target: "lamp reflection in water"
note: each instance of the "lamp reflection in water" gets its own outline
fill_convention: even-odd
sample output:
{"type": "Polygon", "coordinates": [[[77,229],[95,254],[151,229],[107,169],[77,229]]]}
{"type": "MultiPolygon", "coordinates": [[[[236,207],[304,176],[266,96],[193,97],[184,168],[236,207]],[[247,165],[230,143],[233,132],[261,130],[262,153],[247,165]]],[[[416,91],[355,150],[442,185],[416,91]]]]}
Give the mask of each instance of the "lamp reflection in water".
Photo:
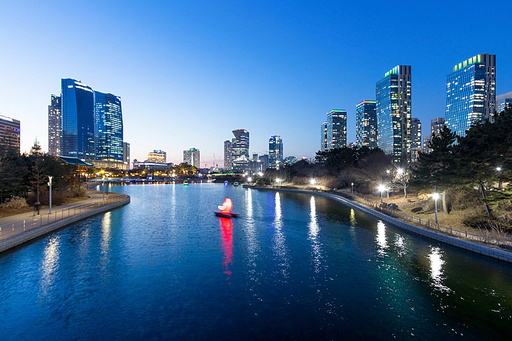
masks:
{"type": "Polygon", "coordinates": [[[442,292],[449,292],[452,290],[443,284],[444,278],[445,280],[443,266],[445,263],[441,249],[438,247],[432,247],[429,255],[428,256],[430,263],[431,267],[430,272],[430,276],[432,280],[432,287],[436,288],[442,292]]]}
{"type": "Polygon", "coordinates": [[[284,279],[288,278],[289,272],[289,261],[287,257],[286,247],[286,243],[284,235],[282,231],[283,222],[282,218],[282,214],[280,196],[279,192],[275,192],[275,211],[274,224],[275,232],[273,238],[274,243],[275,257],[278,264],[279,269],[278,274],[283,275],[284,279]]]}
{"type": "Polygon", "coordinates": [[[44,250],[44,258],[43,263],[41,267],[42,271],[41,286],[43,290],[45,296],[49,295],[50,291],[53,286],[54,279],[59,266],[59,254],[60,238],[57,236],[52,236],[44,250]]]}
{"type": "Polygon", "coordinates": [[[386,228],[385,224],[381,221],[379,221],[377,225],[377,233],[376,240],[378,247],[379,245],[379,251],[378,249],[379,254],[383,255],[388,247],[386,236],[386,228]]]}
{"type": "Polygon", "coordinates": [[[104,215],[101,222],[102,239],[101,240],[101,250],[103,255],[109,254],[108,253],[110,248],[111,230],[111,211],[107,211],[104,215]]]}
{"type": "Polygon", "coordinates": [[[317,218],[315,197],[313,195],[310,200],[310,221],[308,225],[309,229],[309,239],[311,240],[313,261],[315,269],[315,273],[319,273],[321,269],[321,260],[322,256],[321,251],[321,245],[317,237],[320,229],[317,218]]]}
{"type": "Polygon", "coordinates": [[[224,269],[224,273],[227,274],[227,280],[229,281],[232,273],[229,268],[229,265],[232,263],[233,251],[232,223],[231,219],[227,218],[220,217],[219,219],[221,226],[222,245],[224,253],[223,265],[225,270],[224,269]]]}

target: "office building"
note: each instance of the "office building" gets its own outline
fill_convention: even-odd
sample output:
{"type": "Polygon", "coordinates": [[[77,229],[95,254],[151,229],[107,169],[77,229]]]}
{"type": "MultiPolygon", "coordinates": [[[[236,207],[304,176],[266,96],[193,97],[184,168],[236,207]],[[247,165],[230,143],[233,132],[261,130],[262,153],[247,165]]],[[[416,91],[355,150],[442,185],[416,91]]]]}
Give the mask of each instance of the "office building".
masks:
{"type": "Polygon", "coordinates": [[[421,123],[419,119],[417,118],[412,117],[411,120],[411,162],[416,162],[418,158],[418,154],[421,150],[422,142],[421,127],[421,123]]]}
{"type": "Polygon", "coordinates": [[[232,142],[231,140],[227,140],[225,141],[224,142],[224,169],[225,171],[229,171],[232,170],[232,154],[231,156],[232,150],[232,142]]]}
{"type": "Polygon", "coordinates": [[[377,148],[377,129],[376,106],[376,101],[365,100],[356,105],[356,144],[359,148],[365,146],[371,148],[377,148]]]}
{"type": "Polygon", "coordinates": [[[269,142],[269,167],[275,169],[279,169],[282,164],[283,160],[283,142],[279,135],[275,135],[270,137],[269,142]]]}
{"type": "Polygon", "coordinates": [[[243,172],[248,171],[249,153],[249,132],[244,129],[237,129],[232,131],[235,136],[232,141],[232,148],[231,152],[232,166],[233,171],[239,172],[243,172]]]}
{"type": "Polygon", "coordinates": [[[51,95],[51,103],[48,107],[48,154],[55,156],[61,155],[61,138],[62,128],[61,123],[62,119],[61,110],[61,96],[51,95]]]}
{"type": "Polygon", "coordinates": [[[80,82],[73,79],[62,79],[61,83],[62,87],[61,105],[62,121],[62,133],[61,148],[63,156],[74,157],[87,160],[94,160],[96,154],[94,132],[94,92],[92,88],[80,82]]]}
{"type": "Polygon", "coordinates": [[[411,160],[411,66],[399,65],[385,73],[384,78],[377,82],[376,89],[376,103],[377,133],[378,147],[391,156],[394,164],[405,164],[411,160]]]}
{"type": "Polygon", "coordinates": [[[505,110],[506,107],[511,106],[512,106],[512,92],[509,92],[504,94],[496,96],[496,107],[498,108],[495,110],[499,113],[505,110]]]}
{"type": "Polygon", "coordinates": [[[123,143],[123,163],[126,165],[127,169],[131,169],[132,168],[131,164],[130,147],[130,143],[124,142],[123,143]]]}
{"type": "Polygon", "coordinates": [[[0,115],[0,146],[3,148],[11,148],[15,150],[19,153],[20,151],[20,121],[15,119],[10,118],[6,116],[0,115]]]}
{"type": "Polygon", "coordinates": [[[423,137],[423,149],[422,149],[424,153],[429,153],[433,150],[431,149],[430,149],[429,145],[430,141],[431,143],[432,135],[428,135],[423,137]]]}
{"type": "Polygon", "coordinates": [[[321,126],[321,146],[320,150],[323,152],[327,150],[327,138],[328,124],[327,122],[323,122],[321,126]]]}
{"type": "Polygon", "coordinates": [[[156,163],[165,164],[166,162],[166,152],[161,150],[154,150],[153,152],[149,152],[148,154],[148,158],[146,161],[146,162],[151,163],[156,163]]]}
{"type": "Polygon", "coordinates": [[[264,172],[265,171],[269,168],[269,155],[266,154],[258,157],[261,162],[262,171],[264,172]]]}
{"type": "Polygon", "coordinates": [[[431,128],[430,132],[433,137],[434,133],[437,137],[443,129],[445,125],[445,119],[444,117],[440,117],[438,118],[431,119],[431,128]]]}
{"type": "Polygon", "coordinates": [[[484,122],[486,119],[491,121],[496,108],[496,55],[490,55],[486,53],[477,55],[454,66],[453,71],[447,77],[446,90],[447,94],[446,101],[446,125],[459,136],[465,136],[466,130],[470,128],[472,124],[479,122],[484,122]]]}
{"type": "Polygon", "coordinates": [[[189,150],[184,150],[183,153],[183,162],[195,167],[199,169],[200,167],[200,152],[198,149],[194,148],[190,148],[189,150]]]}
{"type": "Polygon", "coordinates": [[[339,148],[347,146],[347,110],[332,110],[327,113],[327,149],[330,150],[335,148],[339,148]]]}
{"type": "Polygon", "coordinates": [[[98,91],[94,91],[94,134],[96,150],[96,155],[93,164],[97,167],[127,169],[124,165],[123,127],[121,101],[120,97],[114,95],[109,93],[103,93],[98,91]]]}

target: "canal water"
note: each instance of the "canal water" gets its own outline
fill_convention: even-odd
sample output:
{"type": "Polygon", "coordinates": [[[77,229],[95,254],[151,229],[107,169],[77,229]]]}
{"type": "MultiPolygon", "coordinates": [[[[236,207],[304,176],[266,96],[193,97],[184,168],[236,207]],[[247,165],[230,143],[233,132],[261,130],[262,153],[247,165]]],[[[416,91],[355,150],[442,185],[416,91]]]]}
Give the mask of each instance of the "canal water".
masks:
{"type": "Polygon", "coordinates": [[[12,251],[0,255],[0,340],[180,340],[251,340],[266,339],[297,340],[388,339],[451,340],[509,340],[512,330],[512,265],[480,256],[412,234],[321,196],[284,192],[259,191],[217,184],[116,186],[109,190],[131,195],[131,203],[121,208],[80,222],[12,251]],[[239,218],[231,220],[214,216],[213,212],[226,196],[231,198],[239,218]]]}

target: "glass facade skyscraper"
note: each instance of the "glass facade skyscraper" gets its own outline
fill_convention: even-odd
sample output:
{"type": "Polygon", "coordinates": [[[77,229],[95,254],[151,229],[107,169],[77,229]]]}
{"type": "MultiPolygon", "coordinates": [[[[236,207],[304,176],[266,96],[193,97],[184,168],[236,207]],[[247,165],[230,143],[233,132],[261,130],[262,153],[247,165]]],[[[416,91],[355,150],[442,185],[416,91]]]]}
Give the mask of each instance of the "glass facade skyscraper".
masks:
{"type": "Polygon", "coordinates": [[[269,142],[269,166],[270,168],[279,169],[282,164],[283,160],[283,142],[280,136],[275,135],[270,137],[269,142]]]}
{"type": "Polygon", "coordinates": [[[0,147],[5,148],[10,148],[15,149],[19,154],[20,150],[20,121],[6,116],[0,115],[0,147]]]}
{"type": "Polygon", "coordinates": [[[48,151],[49,155],[55,155],[53,156],[61,155],[61,137],[62,130],[61,123],[62,119],[61,110],[61,97],[59,96],[51,95],[51,103],[48,108],[48,151]]]}
{"type": "Polygon", "coordinates": [[[446,117],[446,125],[459,136],[465,136],[466,130],[470,128],[473,123],[485,121],[487,119],[491,121],[496,108],[496,55],[490,55],[486,53],[477,55],[454,66],[453,71],[447,77],[446,89],[447,93],[445,119],[446,117]]]}
{"type": "Polygon", "coordinates": [[[73,157],[77,157],[81,159],[94,160],[96,155],[94,133],[94,92],[92,88],[73,79],[62,79],[61,83],[62,87],[61,107],[62,113],[62,138],[61,147],[63,156],[73,157]]]}
{"type": "Polygon", "coordinates": [[[364,100],[356,106],[356,145],[359,147],[366,146],[372,148],[377,148],[377,130],[376,107],[376,101],[364,100]]]}
{"type": "Polygon", "coordinates": [[[112,94],[94,91],[95,127],[95,136],[96,154],[95,159],[101,161],[114,161],[123,162],[123,128],[121,102],[120,98],[112,94]]]}
{"type": "Polygon", "coordinates": [[[194,148],[189,148],[191,149],[185,150],[183,152],[183,162],[195,167],[199,169],[200,167],[200,152],[198,149],[194,148]]]}
{"type": "Polygon", "coordinates": [[[419,154],[418,154],[421,150],[422,140],[421,127],[421,123],[419,119],[417,118],[412,117],[411,120],[411,162],[416,162],[418,158],[419,154]]]}
{"type": "Polygon", "coordinates": [[[321,126],[321,147],[320,149],[323,153],[323,151],[327,150],[327,138],[328,124],[327,122],[323,122],[321,126]]]}
{"type": "Polygon", "coordinates": [[[242,172],[248,170],[249,156],[249,132],[244,129],[237,129],[232,131],[235,137],[232,141],[231,153],[232,163],[232,170],[242,172]]]}
{"type": "Polygon", "coordinates": [[[377,125],[378,147],[387,154],[391,155],[393,163],[397,164],[410,162],[411,158],[411,66],[399,65],[386,73],[384,77],[376,84],[376,109],[377,125]]]}
{"type": "Polygon", "coordinates": [[[327,113],[327,150],[330,150],[336,148],[346,147],[347,143],[347,110],[332,110],[327,113]]]}
{"type": "Polygon", "coordinates": [[[505,110],[506,107],[511,106],[512,106],[512,92],[509,92],[504,94],[496,96],[496,102],[497,110],[495,110],[499,113],[505,110]]]}

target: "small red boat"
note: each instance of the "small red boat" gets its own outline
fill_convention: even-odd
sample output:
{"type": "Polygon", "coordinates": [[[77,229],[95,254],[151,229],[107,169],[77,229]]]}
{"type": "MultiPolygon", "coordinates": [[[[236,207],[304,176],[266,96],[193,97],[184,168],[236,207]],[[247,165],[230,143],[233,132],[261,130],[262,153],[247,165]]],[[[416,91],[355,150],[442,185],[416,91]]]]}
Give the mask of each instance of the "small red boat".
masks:
{"type": "Polygon", "coordinates": [[[218,206],[218,207],[220,211],[215,211],[215,215],[219,217],[230,218],[234,218],[238,217],[238,214],[236,213],[231,212],[233,205],[233,204],[230,198],[226,197],[224,202],[222,206],[218,206]]]}

